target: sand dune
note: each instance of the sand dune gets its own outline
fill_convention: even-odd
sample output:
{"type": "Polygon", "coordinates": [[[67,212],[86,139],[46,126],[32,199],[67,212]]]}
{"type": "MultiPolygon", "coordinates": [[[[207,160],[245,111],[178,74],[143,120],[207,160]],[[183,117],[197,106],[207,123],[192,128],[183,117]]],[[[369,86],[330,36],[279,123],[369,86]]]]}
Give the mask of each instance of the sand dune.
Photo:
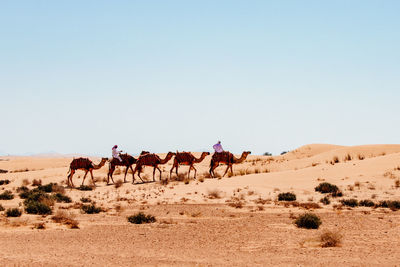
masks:
{"type": "MultiPolygon", "coordinates": [[[[249,156],[245,162],[234,166],[234,173],[228,177],[211,179],[207,177],[211,155],[197,166],[197,180],[185,179],[188,167],[179,167],[180,177],[173,175],[168,184],[159,182],[158,171],[156,177],[156,182],[140,183],[138,177],[132,185],[132,174],[128,173],[128,182],[119,187],[105,185],[108,166],[94,171],[97,187],[92,192],[65,188],[65,194],[72,198],[73,203],[56,203],[52,211],[63,210],[73,213],[81,229],[70,229],[65,225],[53,222],[50,216],[31,215],[25,213],[19,218],[2,217],[0,229],[1,265],[61,265],[65,266],[88,265],[203,265],[334,265],[341,264],[359,266],[383,264],[394,265],[400,263],[400,254],[395,248],[400,245],[399,211],[393,211],[387,208],[349,207],[343,206],[339,200],[353,198],[358,200],[369,199],[377,203],[383,200],[400,200],[400,164],[400,145],[341,146],[324,144],[309,144],[279,156],[249,156]],[[304,212],[306,208],[277,201],[277,196],[283,192],[291,192],[297,195],[297,203],[315,203],[321,207],[312,209],[323,221],[320,230],[303,230],[294,226],[293,218],[304,212]],[[321,248],[314,239],[324,230],[339,231],[343,237],[343,245],[333,248],[321,248]],[[318,201],[325,196],[313,189],[321,182],[336,184],[345,196],[332,199],[330,205],[324,205],[318,201]],[[125,218],[138,210],[156,216],[158,222],[146,225],[131,225],[125,218]],[[89,198],[106,211],[95,215],[85,214],[79,209],[82,197],[89,198]],[[45,223],[45,230],[32,229],[39,222],[45,223]]],[[[1,157],[0,168],[10,172],[0,174],[0,180],[8,179],[11,183],[2,185],[2,192],[9,189],[16,196],[11,200],[0,200],[0,204],[6,209],[16,207],[22,208],[23,204],[16,191],[19,186],[26,183],[30,189],[33,179],[41,180],[43,185],[52,182],[65,186],[66,176],[71,158],[15,157],[1,157]]],[[[162,177],[167,179],[173,160],[162,166],[162,177]]],[[[123,179],[124,168],[118,168],[114,176],[114,181],[123,179]]],[[[152,168],[146,167],[143,176],[152,182],[152,168]]],[[[73,179],[76,185],[82,182],[83,172],[78,171],[73,179]]],[[[219,175],[225,171],[226,166],[216,168],[219,175]]],[[[100,158],[91,158],[96,164],[100,158]]],[[[84,184],[90,184],[89,175],[84,184]]]]}

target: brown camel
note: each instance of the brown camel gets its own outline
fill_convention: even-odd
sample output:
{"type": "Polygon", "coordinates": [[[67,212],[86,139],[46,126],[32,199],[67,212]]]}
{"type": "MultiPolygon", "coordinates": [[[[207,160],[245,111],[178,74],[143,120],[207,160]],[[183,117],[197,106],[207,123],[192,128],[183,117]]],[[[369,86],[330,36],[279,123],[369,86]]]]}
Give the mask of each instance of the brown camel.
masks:
{"type": "Polygon", "coordinates": [[[139,157],[136,163],[136,166],[133,172],[133,182],[131,183],[134,183],[134,175],[138,170],[138,175],[140,179],[144,182],[142,178],[140,176],[140,171],[141,173],[143,167],[146,166],[151,166],[154,168],[153,171],[153,181],[155,181],[155,170],[158,169],[160,173],[160,181],[161,179],[161,171],[158,165],[161,165],[166,163],[176,154],[172,152],[168,152],[168,153],[164,159],[161,159],[158,155],[151,153],[153,154],[146,154],[139,157]]]}
{"type": "Polygon", "coordinates": [[[90,172],[93,184],[95,185],[95,184],[92,171],[95,169],[99,169],[104,166],[104,165],[108,159],[109,158],[102,158],[100,163],[97,165],[87,158],[76,158],[78,159],[73,159],[73,160],[70,164],[70,168],[68,172],[67,183],[68,186],[72,185],[73,188],[75,186],[74,185],[72,181],[72,178],[75,172],[79,169],[85,171],[85,174],[83,178],[82,185],[84,184],[84,181],[88,172],[90,172]]]}
{"type": "Polygon", "coordinates": [[[219,165],[220,164],[226,164],[227,168],[223,176],[224,177],[226,173],[227,173],[230,168],[231,172],[232,173],[233,173],[232,166],[234,164],[240,163],[244,161],[251,152],[249,151],[244,151],[239,159],[234,156],[233,154],[228,151],[223,151],[225,152],[218,153],[214,153],[211,160],[210,165],[210,170],[209,170],[211,177],[215,177],[215,175],[214,171],[219,165]]]}
{"type": "MultiPolygon", "coordinates": [[[[131,170],[133,174],[133,172],[132,165],[136,163],[137,161],[137,159],[130,155],[126,154],[120,154],[120,156],[122,160],[122,163],[120,160],[116,158],[112,158],[109,165],[109,171],[107,177],[107,186],[109,183],[109,179],[110,177],[113,183],[114,183],[113,177],[112,176],[116,166],[125,166],[126,168],[124,178],[124,182],[126,182],[126,177],[129,167],[131,170]]],[[[147,151],[142,151],[140,155],[149,154],[149,152],[147,151]]]]}
{"type": "Polygon", "coordinates": [[[170,179],[174,168],[176,168],[176,175],[178,175],[178,166],[181,165],[189,165],[188,178],[189,180],[191,168],[192,170],[193,168],[195,172],[194,176],[194,179],[196,179],[196,175],[197,171],[193,165],[195,163],[199,163],[203,161],[206,156],[211,154],[208,152],[203,152],[200,157],[201,158],[196,158],[189,152],[176,152],[173,165],[170,171],[170,179]]]}

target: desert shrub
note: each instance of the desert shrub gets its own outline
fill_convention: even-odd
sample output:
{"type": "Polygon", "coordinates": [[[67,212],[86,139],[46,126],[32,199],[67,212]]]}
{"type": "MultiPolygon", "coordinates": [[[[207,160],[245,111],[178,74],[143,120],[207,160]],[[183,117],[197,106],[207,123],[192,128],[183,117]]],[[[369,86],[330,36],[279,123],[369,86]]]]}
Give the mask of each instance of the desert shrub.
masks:
{"type": "Polygon", "coordinates": [[[352,159],[351,155],[349,154],[347,154],[344,159],[346,161],[351,161],[352,159]]]}
{"type": "Polygon", "coordinates": [[[334,193],[339,191],[339,188],[335,185],[326,182],[322,182],[324,183],[320,183],[316,188],[315,186],[315,191],[325,194],[326,193],[334,193]]]}
{"type": "Polygon", "coordinates": [[[342,237],[339,233],[327,231],[323,233],[320,236],[321,247],[335,247],[340,246],[342,237]]]}
{"type": "Polygon", "coordinates": [[[36,188],[39,190],[44,192],[49,193],[53,192],[53,186],[57,186],[57,183],[50,183],[45,185],[40,185],[36,188]]]}
{"type": "Polygon", "coordinates": [[[88,203],[92,201],[91,200],[90,198],[83,197],[79,200],[84,203],[88,203]]]}
{"type": "Polygon", "coordinates": [[[228,206],[233,207],[237,209],[243,208],[244,204],[244,203],[240,198],[236,197],[232,197],[229,201],[226,202],[228,202],[228,206]]]}
{"type": "Polygon", "coordinates": [[[139,212],[134,215],[130,216],[127,218],[129,222],[135,224],[152,223],[156,222],[156,218],[154,216],[150,215],[146,215],[142,212],[139,212]]]}
{"type": "Polygon", "coordinates": [[[35,229],[45,229],[46,227],[45,228],[45,223],[43,222],[38,222],[40,223],[36,223],[34,226],[35,229]]]}
{"type": "Polygon", "coordinates": [[[319,227],[322,223],[319,217],[316,215],[312,213],[305,213],[301,215],[295,220],[295,224],[300,228],[313,229],[318,229],[319,227]]]}
{"type": "Polygon", "coordinates": [[[221,192],[219,190],[215,189],[211,190],[209,190],[208,193],[208,198],[213,199],[220,199],[221,197],[221,192]]]}
{"type": "Polygon", "coordinates": [[[395,188],[399,188],[400,186],[400,180],[398,179],[396,180],[395,181],[395,188]]]}
{"type": "Polygon", "coordinates": [[[10,208],[12,209],[7,209],[6,214],[7,217],[20,217],[22,215],[22,211],[17,208],[10,208]]]}
{"type": "Polygon", "coordinates": [[[359,205],[358,201],[355,199],[345,199],[341,200],[341,203],[346,206],[355,207],[359,205]]]}
{"type": "Polygon", "coordinates": [[[55,193],[57,194],[53,194],[52,197],[58,202],[71,203],[72,201],[72,199],[68,196],[65,195],[61,193],[55,193]]]}
{"type": "Polygon", "coordinates": [[[280,193],[278,196],[278,200],[281,201],[295,201],[296,199],[296,195],[293,193],[287,192],[285,193],[280,193]]]}
{"type": "Polygon", "coordinates": [[[5,184],[6,185],[10,183],[11,182],[7,179],[5,180],[0,180],[0,185],[4,185],[5,184]]]}
{"type": "Polygon", "coordinates": [[[79,190],[84,191],[91,191],[94,189],[90,186],[82,185],[79,187],[78,188],[79,190]]]}
{"type": "Polygon", "coordinates": [[[122,186],[123,185],[123,181],[120,179],[118,179],[115,183],[114,185],[116,189],[117,188],[118,188],[122,186]]]}
{"type": "Polygon", "coordinates": [[[283,151],[279,154],[282,155],[283,155],[289,152],[287,151],[283,151]]]}
{"type": "Polygon", "coordinates": [[[14,196],[11,191],[7,190],[5,191],[1,194],[0,195],[0,200],[10,200],[14,198],[14,196]]]}
{"type": "Polygon", "coordinates": [[[82,205],[81,209],[85,212],[83,213],[89,214],[93,214],[102,212],[104,210],[100,207],[97,207],[93,204],[89,205],[82,205]]]}
{"type": "Polygon", "coordinates": [[[375,203],[373,201],[369,200],[363,200],[359,202],[359,206],[371,207],[375,206],[375,203]]]}
{"type": "Polygon", "coordinates": [[[389,208],[394,211],[400,209],[400,201],[394,200],[396,201],[385,200],[384,201],[380,201],[376,206],[376,207],[389,208]]]}
{"type": "Polygon", "coordinates": [[[272,156],[272,153],[268,152],[266,152],[262,155],[267,156],[272,156]]]}
{"type": "Polygon", "coordinates": [[[0,203],[0,211],[4,211],[5,209],[0,203]]]}
{"type": "Polygon", "coordinates": [[[16,190],[18,193],[23,192],[29,191],[29,188],[25,186],[21,186],[16,189],[16,190]]]}
{"type": "Polygon", "coordinates": [[[46,204],[39,201],[30,201],[25,204],[25,211],[29,214],[36,214],[43,215],[52,214],[52,210],[50,206],[46,204]]]}
{"type": "Polygon", "coordinates": [[[41,186],[42,185],[42,181],[39,179],[40,180],[33,179],[32,184],[32,186],[41,186]]]}
{"type": "Polygon", "coordinates": [[[326,197],[320,199],[320,202],[324,204],[325,205],[329,205],[330,204],[330,200],[328,196],[324,196],[326,197]]]}
{"type": "Polygon", "coordinates": [[[71,228],[75,229],[79,228],[78,224],[79,225],[78,221],[75,220],[72,215],[64,211],[58,210],[56,214],[51,218],[54,222],[59,223],[61,223],[67,225],[71,228]]]}
{"type": "Polygon", "coordinates": [[[342,191],[338,190],[340,191],[333,192],[332,195],[331,193],[332,197],[342,197],[343,195],[342,191]]]}

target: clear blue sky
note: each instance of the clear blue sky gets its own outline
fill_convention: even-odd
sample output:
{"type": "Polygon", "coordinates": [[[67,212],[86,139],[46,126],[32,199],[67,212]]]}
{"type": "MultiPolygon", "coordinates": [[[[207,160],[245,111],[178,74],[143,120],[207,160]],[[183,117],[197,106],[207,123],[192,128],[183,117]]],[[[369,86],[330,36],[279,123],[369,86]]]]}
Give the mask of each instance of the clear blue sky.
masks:
{"type": "Polygon", "coordinates": [[[0,153],[16,154],[55,151],[62,153],[77,153],[109,155],[114,143],[127,152],[136,153],[143,149],[158,152],[181,150],[209,150],[217,140],[221,140],[224,148],[236,153],[247,149],[258,155],[267,151],[277,153],[310,143],[328,143],[346,145],[385,143],[399,143],[400,59],[400,1],[357,0],[329,1],[184,1],[24,1],[2,0],[0,4],[0,79],[1,104],[0,153]]]}

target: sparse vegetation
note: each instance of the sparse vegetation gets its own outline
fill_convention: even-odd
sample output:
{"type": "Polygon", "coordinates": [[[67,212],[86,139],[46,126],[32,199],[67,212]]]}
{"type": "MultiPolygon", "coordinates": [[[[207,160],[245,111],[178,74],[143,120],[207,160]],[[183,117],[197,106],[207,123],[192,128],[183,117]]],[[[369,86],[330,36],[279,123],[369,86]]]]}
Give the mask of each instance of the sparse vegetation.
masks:
{"type": "Polygon", "coordinates": [[[84,185],[80,185],[82,186],[78,187],[79,190],[84,191],[91,191],[94,189],[90,186],[84,185]]]}
{"type": "Polygon", "coordinates": [[[9,208],[11,209],[7,209],[6,214],[7,217],[20,217],[22,215],[22,211],[20,209],[16,208],[9,208]]]}
{"type": "Polygon", "coordinates": [[[219,190],[215,189],[211,190],[209,190],[208,193],[208,198],[211,199],[220,199],[221,197],[221,192],[219,190]]]}
{"type": "Polygon", "coordinates": [[[5,180],[0,180],[0,185],[6,185],[10,183],[11,182],[7,179],[5,180]]]}
{"type": "Polygon", "coordinates": [[[0,203],[0,211],[4,211],[5,209],[0,203]]]}
{"type": "Polygon", "coordinates": [[[278,196],[278,200],[281,201],[294,201],[296,200],[296,196],[295,194],[290,192],[285,192],[287,193],[280,193],[278,196]]]}
{"type": "Polygon", "coordinates": [[[93,214],[102,212],[104,210],[100,207],[97,207],[93,204],[89,205],[82,205],[81,209],[82,209],[84,213],[89,214],[93,214]]]}
{"type": "Polygon", "coordinates": [[[400,186],[400,180],[398,179],[396,180],[395,181],[395,188],[399,188],[400,186]]]}
{"type": "Polygon", "coordinates": [[[233,197],[229,200],[227,200],[228,204],[228,206],[236,208],[242,208],[244,206],[244,202],[239,198],[237,197],[233,197]]]}
{"type": "Polygon", "coordinates": [[[7,190],[5,191],[1,194],[0,195],[0,200],[10,200],[14,198],[14,196],[11,191],[7,190]]]}
{"type": "Polygon", "coordinates": [[[25,211],[29,214],[34,214],[45,215],[52,214],[52,210],[50,206],[46,204],[39,201],[30,201],[25,204],[25,211]]]}
{"type": "Polygon", "coordinates": [[[327,232],[323,232],[320,236],[321,247],[337,247],[341,245],[342,236],[338,233],[337,232],[325,231],[327,232]]]}
{"type": "Polygon", "coordinates": [[[328,196],[324,196],[326,197],[320,199],[320,202],[324,204],[325,205],[329,205],[331,201],[330,200],[328,196]]]}
{"type": "Polygon", "coordinates": [[[156,222],[156,218],[154,216],[150,215],[146,215],[142,212],[139,212],[134,215],[127,217],[127,220],[131,223],[135,224],[152,223],[156,222]]]}
{"type": "Polygon", "coordinates": [[[313,229],[318,229],[319,227],[322,223],[319,217],[316,215],[312,213],[305,213],[301,215],[295,220],[295,222],[296,226],[300,228],[313,229]]]}
{"type": "Polygon", "coordinates": [[[358,200],[354,199],[344,199],[340,201],[343,205],[353,207],[357,207],[359,205],[358,200]]]}
{"type": "Polygon", "coordinates": [[[340,162],[338,157],[336,156],[334,156],[330,163],[333,165],[340,162]]]}
{"type": "Polygon", "coordinates": [[[328,193],[332,193],[332,196],[338,196],[339,191],[340,192],[339,188],[335,185],[326,182],[322,182],[324,183],[320,183],[316,188],[315,186],[315,191],[325,194],[328,193]]]}
{"type": "Polygon", "coordinates": [[[79,224],[78,221],[76,221],[72,215],[64,211],[58,210],[56,214],[51,218],[54,222],[64,224],[68,226],[72,229],[77,229],[79,228],[79,224]]]}
{"type": "Polygon", "coordinates": [[[52,197],[58,202],[71,203],[72,201],[72,199],[68,196],[65,195],[61,193],[55,193],[57,194],[53,194],[52,197]]]}
{"type": "Polygon", "coordinates": [[[272,156],[272,153],[268,152],[266,152],[262,155],[267,156],[272,156]]]}
{"type": "Polygon", "coordinates": [[[115,183],[114,185],[116,189],[121,187],[123,185],[123,181],[120,179],[118,179],[115,183]]]}
{"type": "Polygon", "coordinates": [[[359,202],[359,206],[371,207],[375,206],[375,203],[371,200],[363,200],[359,202]]]}
{"type": "Polygon", "coordinates": [[[81,197],[80,201],[84,203],[88,203],[91,202],[91,199],[86,197],[81,197]]]}
{"type": "Polygon", "coordinates": [[[32,184],[32,186],[41,186],[42,185],[42,181],[39,179],[40,180],[33,179],[32,184]]]}
{"type": "Polygon", "coordinates": [[[360,160],[364,160],[365,158],[365,156],[361,154],[358,154],[358,159],[360,160]]]}
{"type": "Polygon", "coordinates": [[[347,154],[344,159],[344,161],[351,161],[352,159],[352,158],[350,154],[347,154]]]}

